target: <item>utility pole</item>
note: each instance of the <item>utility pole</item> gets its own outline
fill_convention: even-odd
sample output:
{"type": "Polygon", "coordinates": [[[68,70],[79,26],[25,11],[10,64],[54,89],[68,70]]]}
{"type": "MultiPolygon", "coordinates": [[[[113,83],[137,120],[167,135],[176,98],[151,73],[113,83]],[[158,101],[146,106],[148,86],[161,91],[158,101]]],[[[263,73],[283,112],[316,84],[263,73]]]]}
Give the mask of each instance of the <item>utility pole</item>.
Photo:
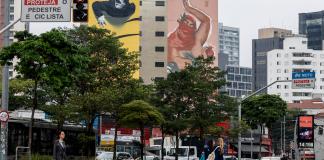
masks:
{"type": "MultiPolygon", "coordinates": [[[[292,80],[277,80],[279,81],[275,81],[264,87],[256,91],[245,97],[243,97],[239,103],[238,108],[238,118],[239,126],[240,128],[241,118],[241,105],[243,101],[257,94],[267,88],[271,86],[276,83],[283,82],[292,82],[292,80]]],[[[241,160],[241,133],[239,133],[238,136],[238,160],[241,160]]]]}
{"type": "MultiPolygon", "coordinates": [[[[2,78],[2,89],[1,106],[1,110],[2,112],[6,112],[8,111],[9,95],[9,66],[6,64],[3,68],[2,73],[3,71],[2,78]]],[[[0,147],[0,160],[7,160],[8,148],[8,122],[1,122],[0,133],[0,138],[1,142],[0,147]]],[[[20,21],[20,18],[18,19],[6,26],[2,29],[0,31],[0,35],[2,34],[9,29],[18,22],[20,21]]],[[[9,43],[5,44],[8,45],[8,44],[9,43]]]]}
{"type": "Polygon", "coordinates": [[[285,140],[286,134],[286,129],[285,131],[286,125],[286,118],[284,115],[283,129],[283,152],[286,156],[286,138],[285,140]]]}
{"type": "Polygon", "coordinates": [[[252,129],[250,129],[251,139],[251,154],[250,152],[251,156],[250,154],[251,160],[253,157],[253,144],[254,138],[253,137],[253,133],[252,129]]]}
{"type": "Polygon", "coordinates": [[[280,138],[280,142],[281,156],[283,153],[283,142],[282,133],[283,135],[282,130],[282,122],[280,122],[281,127],[280,132],[281,133],[280,138]]]}

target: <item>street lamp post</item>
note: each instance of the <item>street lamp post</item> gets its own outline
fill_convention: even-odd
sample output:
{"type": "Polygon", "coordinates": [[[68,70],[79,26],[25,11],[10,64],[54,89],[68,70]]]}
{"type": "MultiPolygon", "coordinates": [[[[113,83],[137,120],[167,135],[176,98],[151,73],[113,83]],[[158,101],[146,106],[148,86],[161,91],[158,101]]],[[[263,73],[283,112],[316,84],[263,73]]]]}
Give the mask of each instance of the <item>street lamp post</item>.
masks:
{"type": "MultiPolygon", "coordinates": [[[[271,86],[276,83],[283,82],[292,82],[292,80],[277,80],[279,81],[275,81],[264,87],[260,89],[245,97],[242,97],[241,101],[239,102],[238,109],[238,123],[240,128],[241,118],[241,105],[243,101],[257,94],[267,88],[271,86]]],[[[241,160],[241,133],[239,133],[238,138],[238,160],[241,160]]]]}

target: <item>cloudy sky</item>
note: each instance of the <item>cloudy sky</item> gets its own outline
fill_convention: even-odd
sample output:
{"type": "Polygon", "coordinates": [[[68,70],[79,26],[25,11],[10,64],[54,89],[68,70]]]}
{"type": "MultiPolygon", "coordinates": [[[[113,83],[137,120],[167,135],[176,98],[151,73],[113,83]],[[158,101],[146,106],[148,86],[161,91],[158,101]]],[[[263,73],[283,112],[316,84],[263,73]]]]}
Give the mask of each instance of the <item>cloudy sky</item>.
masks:
{"type": "MultiPolygon", "coordinates": [[[[259,28],[270,27],[276,27],[289,29],[293,30],[294,33],[298,33],[298,13],[306,12],[310,12],[324,10],[324,0],[219,0],[219,21],[226,25],[240,28],[241,33],[240,42],[240,58],[241,56],[240,64],[243,66],[251,67],[251,51],[252,39],[257,38],[257,31],[259,28]]],[[[71,26],[73,25],[70,23],[52,24],[40,23],[31,23],[31,32],[35,33],[39,33],[44,32],[48,30],[53,27],[64,26],[71,26]]]]}
{"type": "Polygon", "coordinates": [[[324,10],[324,0],[219,0],[219,21],[226,25],[240,28],[240,65],[250,67],[252,66],[251,58],[252,52],[252,39],[257,38],[257,31],[259,28],[272,27],[276,27],[288,29],[292,29],[294,33],[298,33],[298,13],[309,12],[324,10]]]}

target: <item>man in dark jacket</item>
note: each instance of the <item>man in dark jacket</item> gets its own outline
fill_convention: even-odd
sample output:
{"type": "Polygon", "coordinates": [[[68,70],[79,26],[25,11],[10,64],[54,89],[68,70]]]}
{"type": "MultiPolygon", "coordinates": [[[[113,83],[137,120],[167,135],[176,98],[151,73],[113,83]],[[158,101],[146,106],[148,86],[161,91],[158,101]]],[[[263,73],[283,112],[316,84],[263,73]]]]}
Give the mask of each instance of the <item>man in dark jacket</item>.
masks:
{"type": "Polygon", "coordinates": [[[66,151],[66,146],[64,141],[65,135],[66,134],[62,131],[60,131],[59,134],[59,139],[55,141],[53,149],[53,156],[54,160],[67,160],[66,151]]]}

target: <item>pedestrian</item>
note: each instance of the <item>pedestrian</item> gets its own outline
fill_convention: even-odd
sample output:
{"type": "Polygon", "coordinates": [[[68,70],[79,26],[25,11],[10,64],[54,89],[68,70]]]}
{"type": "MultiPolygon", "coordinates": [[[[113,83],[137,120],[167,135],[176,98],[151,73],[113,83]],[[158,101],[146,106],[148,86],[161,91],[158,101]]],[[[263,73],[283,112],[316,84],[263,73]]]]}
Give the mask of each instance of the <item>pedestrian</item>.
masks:
{"type": "Polygon", "coordinates": [[[53,149],[53,156],[54,160],[67,160],[66,151],[66,146],[64,141],[65,135],[66,134],[62,131],[59,131],[58,133],[58,137],[59,139],[55,141],[53,149]]]}
{"type": "Polygon", "coordinates": [[[224,156],[223,158],[224,152],[224,142],[223,138],[218,138],[216,145],[215,152],[214,150],[215,154],[215,160],[224,160],[224,156]]]}
{"type": "Polygon", "coordinates": [[[209,140],[205,146],[204,147],[204,152],[203,150],[204,156],[204,158],[207,159],[209,155],[214,149],[214,145],[213,142],[214,144],[213,140],[209,140]]]}

